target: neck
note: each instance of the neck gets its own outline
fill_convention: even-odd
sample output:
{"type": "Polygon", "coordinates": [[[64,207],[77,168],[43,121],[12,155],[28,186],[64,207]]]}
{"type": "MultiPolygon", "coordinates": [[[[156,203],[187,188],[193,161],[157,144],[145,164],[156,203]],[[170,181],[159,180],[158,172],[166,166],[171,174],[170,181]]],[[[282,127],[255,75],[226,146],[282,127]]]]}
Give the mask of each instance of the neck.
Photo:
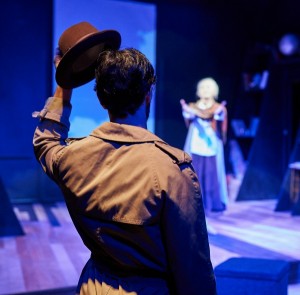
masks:
{"type": "Polygon", "coordinates": [[[206,102],[213,102],[214,100],[214,98],[212,97],[204,97],[200,99],[201,101],[206,102]]]}
{"type": "Polygon", "coordinates": [[[126,118],[119,118],[114,116],[110,113],[109,112],[110,121],[115,123],[122,124],[131,125],[144,128],[147,129],[147,122],[146,109],[145,102],[136,112],[134,115],[128,114],[126,118]]]}
{"type": "Polygon", "coordinates": [[[147,123],[142,121],[138,121],[134,118],[131,117],[133,116],[129,116],[125,118],[114,118],[110,117],[110,121],[114,123],[122,124],[131,125],[144,128],[145,129],[147,129],[147,123]]]}
{"type": "Polygon", "coordinates": [[[214,103],[215,102],[214,98],[208,97],[203,97],[201,98],[200,98],[197,104],[201,109],[202,107],[202,109],[211,107],[214,103]]]}

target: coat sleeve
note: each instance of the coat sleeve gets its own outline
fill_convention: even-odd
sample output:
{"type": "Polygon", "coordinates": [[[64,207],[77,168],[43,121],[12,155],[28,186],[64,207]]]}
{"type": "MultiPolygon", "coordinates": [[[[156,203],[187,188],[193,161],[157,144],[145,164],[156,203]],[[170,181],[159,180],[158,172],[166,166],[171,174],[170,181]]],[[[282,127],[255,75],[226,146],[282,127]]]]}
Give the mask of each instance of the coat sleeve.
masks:
{"type": "Polygon", "coordinates": [[[69,122],[69,118],[71,111],[71,104],[64,101],[60,98],[50,97],[47,101],[42,111],[33,113],[33,117],[39,118],[39,122],[35,130],[33,140],[34,153],[36,157],[43,169],[48,175],[51,178],[55,180],[55,174],[54,169],[57,162],[67,144],[66,141],[68,134],[70,124],[69,122]]]}
{"type": "MultiPolygon", "coordinates": [[[[198,294],[212,295],[216,295],[216,285],[214,273],[210,257],[210,251],[209,247],[205,216],[199,182],[192,166],[189,156],[184,153],[183,159],[173,158],[173,171],[167,181],[164,199],[163,217],[161,227],[169,268],[170,285],[175,295],[200,295],[198,294]]],[[[166,168],[162,168],[170,171],[171,167],[166,168]]],[[[163,173],[171,174],[164,170],[163,173]]]]}

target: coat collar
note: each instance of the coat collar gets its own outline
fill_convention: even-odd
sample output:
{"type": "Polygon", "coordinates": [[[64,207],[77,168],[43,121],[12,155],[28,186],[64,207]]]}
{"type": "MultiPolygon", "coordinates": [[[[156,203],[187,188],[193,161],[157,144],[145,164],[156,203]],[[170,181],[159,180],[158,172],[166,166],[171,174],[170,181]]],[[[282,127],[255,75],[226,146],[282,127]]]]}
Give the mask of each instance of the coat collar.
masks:
{"type": "Polygon", "coordinates": [[[141,127],[131,125],[121,124],[110,122],[106,122],[94,130],[91,134],[92,136],[107,140],[119,142],[152,142],[157,141],[164,142],[164,141],[149,131],[141,127]]]}

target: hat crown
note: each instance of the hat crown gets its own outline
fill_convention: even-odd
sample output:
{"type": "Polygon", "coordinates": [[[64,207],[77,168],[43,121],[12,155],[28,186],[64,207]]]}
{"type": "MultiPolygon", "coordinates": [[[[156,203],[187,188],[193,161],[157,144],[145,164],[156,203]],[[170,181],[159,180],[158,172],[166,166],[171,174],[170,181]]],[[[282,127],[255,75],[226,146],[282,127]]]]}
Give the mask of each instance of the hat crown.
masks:
{"type": "Polygon", "coordinates": [[[100,31],[96,29],[96,28],[89,23],[87,22],[81,22],[79,23],[74,25],[70,27],[64,31],[59,39],[58,45],[63,55],[71,48],[78,43],[78,42],[92,34],[100,31]]]}
{"type": "Polygon", "coordinates": [[[121,42],[121,38],[120,33],[114,30],[104,30],[100,31],[89,23],[85,21],[76,24],[70,27],[63,32],[59,39],[58,44],[62,57],[56,69],[56,80],[59,85],[64,88],[75,88],[88,82],[95,78],[95,69],[98,56],[100,52],[110,49],[115,50],[119,49],[121,42]]]}

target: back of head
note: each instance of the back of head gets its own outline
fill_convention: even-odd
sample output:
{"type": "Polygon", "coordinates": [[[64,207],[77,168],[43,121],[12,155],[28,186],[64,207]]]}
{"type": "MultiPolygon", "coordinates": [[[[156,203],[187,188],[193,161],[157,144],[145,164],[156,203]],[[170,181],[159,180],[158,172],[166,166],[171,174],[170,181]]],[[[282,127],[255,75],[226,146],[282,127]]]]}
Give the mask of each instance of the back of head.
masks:
{"type": "Polygon", "coordinates": [[[108,50],[101,53],[98,58],[96,70],[96,81],[95,90],[101,105],[116,117],[123,118],[127,117],[128,114],[134,115],[137,109],[141,106],[144,101],[146,96],[155,82],[156,78],[154,72],[154,68],[144,54],[137,50],[132,48],[119,50],[108,50]]]}

